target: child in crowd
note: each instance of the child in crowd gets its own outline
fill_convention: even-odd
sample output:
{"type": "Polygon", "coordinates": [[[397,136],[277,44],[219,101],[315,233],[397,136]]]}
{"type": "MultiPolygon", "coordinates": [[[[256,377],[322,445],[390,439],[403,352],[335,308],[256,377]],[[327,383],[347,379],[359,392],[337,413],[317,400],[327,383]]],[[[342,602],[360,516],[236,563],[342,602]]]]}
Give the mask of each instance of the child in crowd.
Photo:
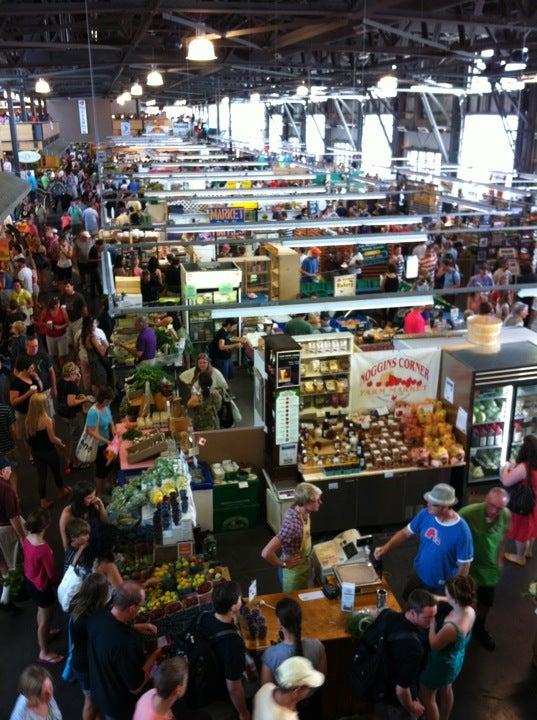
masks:
{"type": "Polygon", "coordinates": [[[187,688],[188,674],[188,666],[185,656],[181,656],[165,660],[158,665],[153,679],[154,687],[142,695],[138,701],[133,718],[133,720],[171,720],[175,717],[171,709],[175,702],[183,696],[187,688]]]}
{"type": "Polygon", "coordinates": [[[91,566],[88,566],[88,555],[86,551],[90,537],[90,524],[81,518],[75,518],[68,523],[66,527],[66,532],[69,543],[66,549],[64,559],[64,574],[69,565],[77,566],[90,573],[91,566]]]}

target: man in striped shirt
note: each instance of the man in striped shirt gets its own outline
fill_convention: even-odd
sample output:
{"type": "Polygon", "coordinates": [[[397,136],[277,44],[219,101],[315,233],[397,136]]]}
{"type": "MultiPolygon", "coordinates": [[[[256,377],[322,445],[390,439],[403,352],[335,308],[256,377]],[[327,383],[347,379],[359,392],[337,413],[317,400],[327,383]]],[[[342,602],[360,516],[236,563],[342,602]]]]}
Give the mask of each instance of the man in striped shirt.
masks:
{"type": "Polygon", "coordinates": [[[419,275],[433,279],[436,271],[438,258],[432,247],[428,246],[425,251],[424,255],[419,259],[419,275]]]}

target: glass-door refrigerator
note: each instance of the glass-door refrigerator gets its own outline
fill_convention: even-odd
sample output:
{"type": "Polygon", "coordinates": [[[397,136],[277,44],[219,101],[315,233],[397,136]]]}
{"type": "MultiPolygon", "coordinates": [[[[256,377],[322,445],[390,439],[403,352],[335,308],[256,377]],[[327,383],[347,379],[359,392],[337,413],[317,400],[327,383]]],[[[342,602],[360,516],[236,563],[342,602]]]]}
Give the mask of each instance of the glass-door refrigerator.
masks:
{"type": "Polygon", "coordinates": [[[439,394],[448,408],[448,420],[456,426],[455,434],[466,450],[465,494],[469,486],[485,483],[495,484],[499,483],[501,468],[509,458],[515,456],[524,434],[537,431],[537,346],[529,342],[505,344],[497,353],[480,352],[479,347],[443,352],[440,379],[439,394]]]}

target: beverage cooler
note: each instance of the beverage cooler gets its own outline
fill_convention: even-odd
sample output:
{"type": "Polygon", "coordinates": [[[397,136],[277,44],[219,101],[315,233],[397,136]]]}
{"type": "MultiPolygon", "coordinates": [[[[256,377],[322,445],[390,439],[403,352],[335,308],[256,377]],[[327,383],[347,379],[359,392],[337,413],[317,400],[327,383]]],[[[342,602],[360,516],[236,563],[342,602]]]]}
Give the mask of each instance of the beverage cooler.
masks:
{"type": "Polygon", "coordinates": [[[467,464],[465,478],[465,486],[473,486],[482,483],[499,483],[501,468],[509,458],[516,459],[518,450],[526,434],[537,432],[537,346],[529,342],[507,344],[495,353],[483,353],[477,348],[443,352],[439,392],[448,409],[448,419],[456,426],[456,435],[466,449],[467,464]]]}

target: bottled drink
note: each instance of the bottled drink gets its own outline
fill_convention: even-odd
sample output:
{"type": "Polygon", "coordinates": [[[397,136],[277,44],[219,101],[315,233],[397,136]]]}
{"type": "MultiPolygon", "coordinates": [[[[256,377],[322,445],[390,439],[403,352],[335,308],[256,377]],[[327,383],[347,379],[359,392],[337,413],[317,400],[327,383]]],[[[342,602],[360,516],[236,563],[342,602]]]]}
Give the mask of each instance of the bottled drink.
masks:
{"type": "Polygon", "coordinates": [[[503,437],[503,428],[501,424],[496,424],[495,429],[495,445],[500,446],[502,445],[503,437]]]}
{"type": "Polygon", "coordinates": [[[496,426],[495,424],[491,424],[487,426],[487,445],[489,446],[493,446],[495,445],[496,433],[496,426]]]}

